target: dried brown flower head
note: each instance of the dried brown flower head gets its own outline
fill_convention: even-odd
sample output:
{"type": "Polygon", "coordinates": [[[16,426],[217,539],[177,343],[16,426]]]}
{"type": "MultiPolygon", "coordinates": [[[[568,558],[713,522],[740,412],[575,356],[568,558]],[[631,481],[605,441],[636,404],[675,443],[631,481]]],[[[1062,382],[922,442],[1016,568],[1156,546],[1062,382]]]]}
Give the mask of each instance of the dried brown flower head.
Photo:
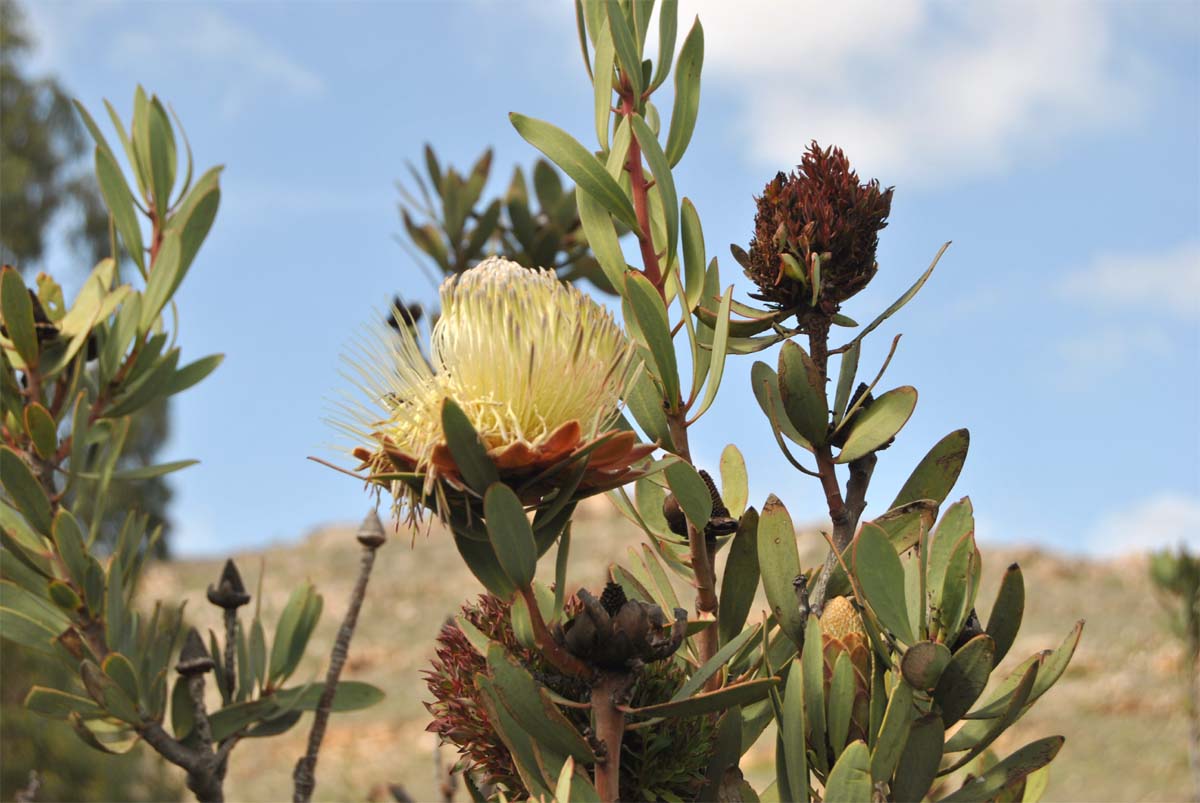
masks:
{"type": "MultiPolygon", "coordinates": [[[[510,799],[519,799],[527,794],[508,750],[488,720],[474,676],[487,671],[487,663],[456,623],[448,622],[437,638],[437,656],[424,674],[434,701],[425,704],[434,719],[426,729],[460,748],[462,767],[482,782],[506,789],[510,799]]],[[[715,721],[708,716],[667,718],[653,728],[627,732],[622,747],[620,800],[693,799],[701,788],[715,738],[715,721]]],[[[491,639],[503,645],[508,653],[530,671],[538,681],[565,698],[584,703],[590,698],[590,687],[576,679],[563,677],[537,652],[520,645],[511,626],[509,603],[485,593],[475,603],[462,606],[462,617],[491,639]]],[[[630,704],[636,707],[667,701],[687,679],[675,661],[661,661],[644,666],[631,691],[630,704]]],[[[589,712],[583,708],[560,709],[581,732],[590,726],[589,712]]],[[[567,618],[579,615],[583,605],[574,596],[566,602],[567,618]]],[[[618,603],[614,593],[608,603],[618,603]]]]}
{"type": "Polygon", "coordinates": [[[877,179],[862,184],[841,149],[834,147],[822,149],[813,141],[795,172],[787,175],[780,171],[766,186],[757,201],[754,238],[750,245],[745,271],[761,290],[755,297],[783,308],[813,308],[825,315],[835,314],[839,304],[860,291],[874,275],[878,233],[886,224],[894,188],[881,189],[877,179]]]}

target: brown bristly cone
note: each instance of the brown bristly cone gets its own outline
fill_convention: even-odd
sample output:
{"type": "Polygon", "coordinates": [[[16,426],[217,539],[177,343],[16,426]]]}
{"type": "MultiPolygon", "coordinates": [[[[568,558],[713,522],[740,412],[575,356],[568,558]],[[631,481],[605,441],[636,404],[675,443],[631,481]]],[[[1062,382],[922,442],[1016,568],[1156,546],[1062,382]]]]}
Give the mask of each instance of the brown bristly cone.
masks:
{"type": "Polygon", "coordinates": [[[879,231],[886,226],[894,188],[882,189],[876,179],[862,184],[842,150],[835,147],[820,148],[814,140],[805,153],[797,170],[789,175],[780,172],[765,187],[757,202],[754,237],[749,249],[745,272],[761,290],[755,297],[785,309],[800,308],[799,312],[832,316],[841,303],[861,290],[874,275],[879,231]],[[811,277],[815,256],[820,259],[821,289],[815,309],[812,304],[811,277]],[[805,278],[795,275],[798,268],[805,278]]]}

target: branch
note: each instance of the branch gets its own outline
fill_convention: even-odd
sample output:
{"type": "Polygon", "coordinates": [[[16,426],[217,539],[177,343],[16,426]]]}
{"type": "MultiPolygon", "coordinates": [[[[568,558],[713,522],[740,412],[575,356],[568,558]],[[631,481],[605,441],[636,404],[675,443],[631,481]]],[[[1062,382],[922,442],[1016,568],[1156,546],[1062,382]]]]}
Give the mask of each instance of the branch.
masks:
{"type": "Polygon", "coordinates": [[[625,715],[618,706],[618,698],[627,691],[633,679],[633,673],[609,673],[603,673],[592,687],[591,698],[596,737],[604,747],[604,753],[596,763],[594,771],[595,786],[602,803],[613,803],[619,800],[620,761],[625,722],[625,715]]]}
{"type": "Polygon", "coordinates": [[[315,784],[315,768],[336,692],[340,675],[348,654],[348,649],[364,599],[369,579],[374,563],[376,551],[385,541],[382,525],[376,512],[372,511],[364,522],[358,536],[363,549],[360,571],[351,598],[349,607],[340,627],[332,650],[324,688],[318,703],[309,737],[306,753],[297,763],[293,772],[294,788],[293,800],[297,803],[307,803],[311,798],[315,784]]]}

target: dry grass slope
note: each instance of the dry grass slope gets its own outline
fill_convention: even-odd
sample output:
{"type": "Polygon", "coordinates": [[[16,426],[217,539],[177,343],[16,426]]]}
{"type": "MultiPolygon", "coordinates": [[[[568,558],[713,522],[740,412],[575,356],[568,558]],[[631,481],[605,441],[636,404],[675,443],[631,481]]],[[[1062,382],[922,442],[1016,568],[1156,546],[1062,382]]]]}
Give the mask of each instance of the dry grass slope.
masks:
{"type": "MultiPolygon", "coordinates": [[[[1071,560],[1032,550],[985,548],[981,613],[989,609],[1001,571],[1012,561],[1021,562],[1029,595],[1024,628],[1006,663],[1011,665],[1035,651],[1056,646],[1077,618],[1087,618],[1083,640],[1070,668],[1058,685],[996,746],[1001,755],[1036,737],[1061,732],[1068,740],[1053,768],[1048,801],[1177,801],[1188,799],[1184,706],[1179,670],[1181,652],[1161,628],[1160,614],[1140,559],[1111,563],[1071,560]]],[[[389,693],[377,708],[333,717],[318,767],[317,800],[367,800],[388,783],[400,783],[418,800],[435,800],[435,738],[426,732],[425,689],[419,674],[432,654],[433,639],[444,618],[481,589],[461,563],[449,539],[436,528],[428,536],[419,534],[410,548],[408,533],[399,534],[381,550],[345,677],[373,682],[389,693]]],[[[325,596],[325,611],[297,681],[319,678],[359,562],[351,526],[320,529],[297,545],[236,556],[248,585],[257,581],[259,558],[265,558],[267,579],[263,610],[268,623],[276,618],[291,588],[309,577],[325,596]]],[[[271,801],[291,798],[290,770],[303,749],[308,718],[285,737],[245,743],[235,752],[226,791],[233,801],[271,801]]],[[[606,563],[623,556],[639,537],[631,526],[609,514],[606,503],[577,517],[572,553],[572,577],[591,586],[603,583],[606,563]]],[[[144,591],[147,599],[188,597],[191,615],[212,618],[197,624],[215,625],[219,620],[203,600],[204,587],[219,574],[220,561],[191,561],[157,565],[149,574],[144,591]]],[[[762,740],[750,756],[752,781],[763,777],[771,763],[768,740],[762,740]]],[[[553,560],[543,562],[542,572],[553,572],[553,560]]],[[[807,540],[817,554],[817,536],[807,540]]]]}

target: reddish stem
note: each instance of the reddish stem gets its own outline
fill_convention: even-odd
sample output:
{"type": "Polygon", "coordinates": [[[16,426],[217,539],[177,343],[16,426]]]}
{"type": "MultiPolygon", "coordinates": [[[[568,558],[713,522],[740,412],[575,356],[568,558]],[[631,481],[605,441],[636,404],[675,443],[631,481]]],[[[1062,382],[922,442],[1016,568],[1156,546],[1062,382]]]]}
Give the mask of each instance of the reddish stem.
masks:
{"type": "MultiPolygon", "coordinates": [[[[640,249],[644,265],[643,273],[665,298],[665,289],[658,256],[654,249],[649,218],[648,199],[649,184],[646,179],[642,164],[641,150],[636,136],[631,136],[626,166],[630,176],[634,208],[639,228],[638,237],[640,249]]],[[[625,117],[630,117],[636,113],[636,104],[626,78],[622,72],[620,113],[625,117]]]]}

